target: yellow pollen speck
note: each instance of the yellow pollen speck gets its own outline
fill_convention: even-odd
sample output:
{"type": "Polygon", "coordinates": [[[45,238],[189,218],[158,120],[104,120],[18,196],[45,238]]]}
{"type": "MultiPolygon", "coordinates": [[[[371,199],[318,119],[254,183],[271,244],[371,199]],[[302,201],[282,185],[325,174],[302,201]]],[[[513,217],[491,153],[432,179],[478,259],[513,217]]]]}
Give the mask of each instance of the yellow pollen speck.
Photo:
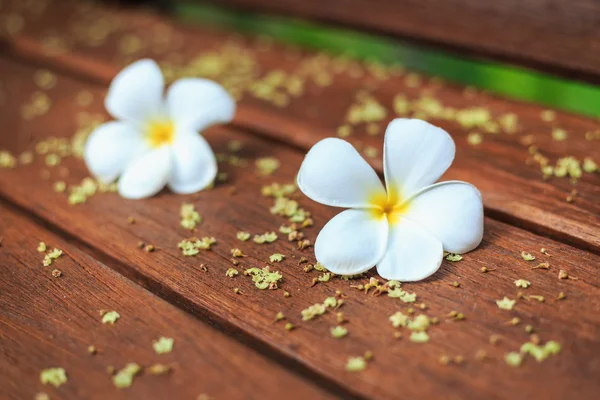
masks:
{"type": "Polygon", "coordinates": [[[175,129],[173,123],[170,121],[156,121],[149,124],[146,131],[146,138],[149,143],[151,147],[157,148],[163,145],[171,144],[173,142],[175,134],[175,129]]]}

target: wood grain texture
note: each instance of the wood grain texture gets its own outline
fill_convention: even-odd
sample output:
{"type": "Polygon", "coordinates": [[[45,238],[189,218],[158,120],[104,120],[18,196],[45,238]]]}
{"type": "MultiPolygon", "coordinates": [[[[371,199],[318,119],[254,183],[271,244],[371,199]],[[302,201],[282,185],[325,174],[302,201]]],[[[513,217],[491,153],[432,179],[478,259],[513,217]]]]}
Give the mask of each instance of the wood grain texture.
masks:
{"type": "MultiPolygon", "coordinates": [[[[453,166],[443,178],[470,181],[481,190],[488,215],[505,222],[599,253],[600,243],[597,227],[600,223],[600,174],[585,174],[575,188],[578,193],[573,204],[566,201],[573,187],[567,178],[543,180],[538,164],[527,164],[530,154],[523,140],[533,143],[553,164],[560,157],[573,156],[581,160],[585,157],[600,160],[600,142],[585,140],[585,133],[600,129],[600,125],[595,120],[557,112],[553,122],[542,122],[540,115],[543,109],[538,106],[510,101],[481,93],[476,93],[424,77],[419,87],[411,87],[407,73],[381,81],[368,72],[368,68],[360,67],[363,77],[358,78],[347,72],[332,74],[332,85],[320,86],[309,80],[301,97],[291,99],[289,106],[281,108],[245,92],[234,122],[238,127],[294,145],[304,150],[324,137],[334,136],[358,92],[365,90],[377,98],[387,111],[386,117],[378,123],[379,135],[367,135],[363,124],[347,139],[362,149],[370,147],[379,153],[369,161],[380,171],[384,127],[395,115],[392,107],[394,95],[402,94],[414,101],[426,95],[439,100],[441,104],[455,108],[484,107],[495,118],[510,112],[518,116],[520,129],[516,134],[485,134],[483,143],[477,146],[467,144],[467,135],[479,130],[475,128],[466,129],[453,121],[431,118],[432,122],[449,131],[457,142],[457,157],[453,166]],[[552,139],[551,132],[554,127],[560,127],[568,133],[568,140],[559,142],[552,139]]],[[[244,49],[255,57],[260,78],[278,70],[293,74],[302,67],[302,61],[322,64],[326,71],[336,62],[326,57],[273,45],[265,47],[263,42],[204,29],[187,29],[176,26],[163,17],[134,11],[115,11],[109,8],[69,7],[63,2],[50,9],[41,24],[26,24],[19,36],[8,43],[13,54],[47,64],[107,85],[125,62],[148,56],[163,61],[176,74],[194,75],[193,63],[201,55],[212,51],[216,53],[233,44],[244,49]],[[93,21],[113,21],[114,30],[102,43],[92,45],[72,33],[85,17],[93,21]],[[63,38],[68,45],[68,52],[48,54],[43,45],[51,26],[55,36],[63,38]],[[168,36],[171,48],[165,50],[156,39],[157,33],[168,36]],[[135,52],[124,54],[123,42],[139,41],[135,52]]]]}
{"type": "Polygon", "coordinates": [[[80,399],[171,398],[175,392],[176,397],[194,399],[202,393],[215,398],[333,398],[325,392],[262,356],[128,281],[60,237],[35,225],[4,205],[0,205],[0,234],[3,238],[0,254],[0,397],[4,399],[33,399],[36,393],[44,392],[54,399],[80,399]],[[106,369],[110,364],[118,370],[131,361],[146,367],[159,363],[173,366],[172,372],[165,376],[153,376],[146,372],[139,375],[129,389],[116,389],[106,369]],[[69,381],[58,389],[40,384],[39,373],[49,367],[63,367],[67,373],[69,381]],[[44,254],[36,251],[39,241],[45,241],[49,250],[55,247],[63,250],[63,255],[48,267],[41,266],[44,254]],[[175,338],[173,352],[157,356],[151,344],[161,336],[175,338]],[[122,316],[113,326],[102,325],[99,312],[115,310],[122,316]],[[63,276],[56,278],[50,275],[53,269],[61,270],[63,276]],[[95,355],[88,354],[90,344],[98,348],[95,355]]]}
{"type": "MultiPolygon", "coordinates": [[[[325,3],[318,0],[289,0],[285,1],[263,0],[212,0],[219,5],[230,5],[242,9],[324,21],[411,39],[423,40],[432,44],[445,45],[458,50],[529,65],[553,71],[561,70],[566,75],[588,74],[596,77],[600,75],[598,51],[600,44],[598,25],[600,17],[600,5],[595,0],[511,0],[499,2],[489,2],[473,0],[336,0],[325,3]]],[[[194,0],[183,0],[193,4],[194,0]]]]}
{"type": "MultiPolygon", "coordinates": [[[[97,194],[80,206],[67,206],[66,194],[52,192],[51,185],[57,178],[75,184],[88,174],[80,159],[64,159],[60,167],[50,168],[50,180],[39,179],[40,170],[46,169],[42,161],[0,173],[0,196],[42,218],[69,238],[91,246],[111,260],[110,267],[188,312],[201,317],[298,368],[308,369],[332,384],[342,397],[390,398],[431,398],[442,393],[447,399],[562,398],[569,396],[590,400],[597,395],[600,366],[595,356],[600,350],[600,296],[599,257],[487,218],[483,244],[458,264],[445,261],[439,272],[426,281],[403,285],[427,305],[426,314],[440,318],[440,324],[430,328],[430,343],[422,344],[411,343],[405,330],[403,339],[395,339],[387,317],[399,310],[407,312],[408,305],[387,297],[372,297],[349,286],[366,282],[366,278],[352,282],[336,279],[310,287],[316,272],[305,273],[298,261],[303,256],[314,262],[312,249],[301,251],[281,237],[273,244],[262,245],[236,240],[236,231],[245,230],[255,234],[276,230],[286,220],[268,212],[272,201],[259,195],[263,184],[293,182],[303,156],[301,152],[232,128],[214,128],[205,134],[216,153],[226,153],[230,140],[238,140],[244,144],[238,155],[250,161],[246,169],[221,163],[220,170],[229,174],[227,181],[211,190],[190,196],[177,196],[166,191],[151,199],[140,201],[123,200],[115,194],[97,194]],[[225,277],[225,271],[231,266],[230,248],[239,247],[248,257],[241,259],[237,270],[268,265],[268,255],[277,252],[288,256],[282,263],[271,265],[285,276],[279,290],[258,291],[247,276],[225,277]],[[179,206],[190,200],[205,219],[193,234],[218,238],[214,249],[192,258],[182,257],[176,243],[192,234],[179,226],[179,206]],[[528,357],[520,368],[509,368],[503,360],[505,352],[515,351],[529,339],[523,328],[530,323],[543,341],[556,340],[564,346],[562,352],[540,364],[528,357]],[[329,329],[336,325],[336,315],[330,312],[313,321],[301,322],[300,310],[334,295],[337,289],[348,296],[341,310],[347,319],[348,337],[341,339],[330,338],[329,329]],[[494,302],[506,295],[514,299],[519,291],[512,281],[521,278],[532,281],[525,293],[545,296],[546,302],[519,300],[513,311],[499,310],[494,302]],[[270,155],[284,162],[272,177],[259,177],[253,169],[254,159],[270,155]],[[344,372],[347,357],[362,355],[369,349],[375,356],[363,373],[344,372]],[[536,255],[539,261],[550,261],[550,271],[535,270],[519,256],[523,249],[536,255]],[[464,364],[445,366],[439,363],[440,355],[465,356],[464,364]],[[276,313],[281,311],[298,328],[288,333],[282,323],[273,323],[276,313]],[[467,320],[458,322],[445,317],[452,310],[465,313],[467,320]],[[151,254],[137,248],[138,241],[152,244],[158,249],[151,254]],[[558,280],[558,269],[564,269],[580,280],[558,280]],[[481,349],[488,353],[487,361],[477,361],[474,354],[481,349]],[[488,340],[493,333],[502,336],[498,344],[490,345],[488,340]],[[515,316],[522,322],[514,327],[505,323],[515,316]],[[567,294],[567,300],[552,301],[561,291],[567,294]],[[543,246],[553,256],[549,257],[538,253],[543,246]],[[480,272],[482,265],[495,270],[485,274],[480,272]],[[208,272],[201,271],[200,264],[206,264],[208,272]],[[459,288],[452,287],[453,280],[461,283],[459,288]],[[136,224],[127,223],[130,216],[135,218],[136,224]],[[60,177],[63,166],[69,175],[60,177]],[[283,289],[292,295],[284,298],[283,289]]],[[[5,104],[1,111],[6,129],[18,134],[11,139],[5,136],[3,145],[14,151],[24,151],[18,137],[28,132],[33,143],[49,136],[69,136],[77,127],[77,115],[82,110],[74,105],[73,94],[85,88],[93,93],[94,102],[85,111],[102,114],[102,94],[104,90],[60,76],[51,95],[53,106],[49,113],[24,123],[17,110],[33,89],[28,67],[3,61],[0,65],[4,75],[12,77],[6,88],[13,101],[5,104]]],[[[316,225],[304,231],[313,242],[319,229],[337,212],[298,195],[298,202],[312,213],[316,225]]]]}

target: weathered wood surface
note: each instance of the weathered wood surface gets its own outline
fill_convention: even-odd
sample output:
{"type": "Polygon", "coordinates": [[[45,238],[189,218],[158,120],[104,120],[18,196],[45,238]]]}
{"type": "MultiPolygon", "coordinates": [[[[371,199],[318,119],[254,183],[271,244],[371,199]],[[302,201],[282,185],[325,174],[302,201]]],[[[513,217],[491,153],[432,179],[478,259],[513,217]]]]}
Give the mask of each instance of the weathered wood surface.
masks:
{"type": "MultiPolygon", "coordinates": [[[[293,182],[304,153],[286,145],[263,139],[233,128],[216,128],[205,134],[216,153],[227,153],[230,140],[240,140],[244,147],[236,155],[249,161],[245,169],[224,163],[219,168],[228,174],[227,181],[206,192],[190,196],[176,196],[166,191],[154,198],[141,201],[127,201],[111,193],[95,194],[83,205],[68,206],[66,194],[52,191],[53,181],[62,180],[74,185],[88,174],[81,160],[70,157],[56,167],[47,167],[40,156],[31,164],[0,173],[0,196],[39,217],[71,240],[80,241],[106,256],[111,268],[189,313],[211,323],[329,387],[343,397],[390,398],[430,398],[444,393],[445,398],[595,398],[600,367],[595,356],[600,350],[600,278],[598,274],[598,256],[487,218],[483,245],[457,264],[445,261],[440,271],[428,280],[403,286],[418,295],[417,304],[426,303],[425,315],[440,318],[440,324],[429,328],[430,343],[419,344],[408,341],[409,331],[402,331],[404,338],[395,340],[388,318],[394,312],[413,306],[385,296],[373,297],[350,287],[368,280],[346,281],[336,278],[310,288],[316,272],[305,273],[298,261],[303,256],[314,262],[311,248],[301,251],[281,235],[276,243],[262,245],[236,240],[236,232],[242,230],[256,234],[275,230],[287,220],[268,212],[273,200],[260,196],[261,187],[272,182],[293,182]],[[269,255],[278,252],[288,256],[283,262],[271,266],[285,275],[280,290],[259,291],[247,276],[225,277],[225,271],[232,266],[230,248],[240,248],[248,257],[240,259],[239,269],[267,266],[269,255]],[[539,364],[527,357],[520,368],[508,368],[503,359],[505,353],[516,350],[529,339],[524,329],[529,323],[544,342],[555,339],[563,345],[563,352],[539,364]],[[347,319],[348,337],[334,340],[328,330],[337,324],[335,313],[329,312],[313,321],[301,322],[300,310],[334,295],[337,289],[347,296],[341,310],[347,319]],[[218,240],[213,249],[190,259],[182,256],[176,244],[190,235],[213,236],[218,240]],[[179,226],[179,206],[191,200],[205,220],[192,234],[179,226]],[[256,157],[272,156],[284,162],[273,176],[259,177],[253,166],[256,157]],[[545,296],[545,302],[519,300],[512,311],[499,310],[494,302],[506,295],[514,300],[519,292],[545,296]],[[375,356],[363,373],[344,372],[347,357],[361,355],[369,349],[375,356]],[[519,255],[524,250],[536,255],[538,261],[550,261],[551,270],[533,270],[519,255]],[[440,365],[440,355],[463,356],[466,361],[460,365],[440,365]],[[286,332],[284,322],[274,323],[275,315],[280,311],[298,328],[286,332]],[[454,321],[446,316],[452,309],[466,314],[466,321],[454,321]],[[513,281],[520,278],[532,281],[529,289],[517,289],[513,281]],[[558,270],[565,269],[579,280],[558,280],[558,270]],[[151,254],[136,247],[139,240],[157,247],[151,254]],[[481,349],[489,355],[485,361],[476,360],[475,353],[481,349]],[[488,343],[493,333],[502,336],[496,346],[488,343]],[[522,321],[515,327],[505,323],[515,316],[522,321]],[[565,300],[553,301],[561,291],[568,295],[565,300]],[[50,180],[39,177],[42,170],[49,170],[50,180]],[[494,271],[481,273],[483,265],[494,271]],[[538,252],[543,246],[551,256],[538,252]],[[452,287],[453,280],[461,283],[459,288],[452,287]],[[201,263],[207,265],[207,273],[200,269],[201,263]],[[135,217],[135,224],[128,223],[128,217],[135,217]],[[284,298],[284,290],[292,295],[284,298]]],[[[53,102],[49,112],[26,122],[20,116],[20,108],[36,89],[32,79],[34,68],[6,59],[0,63],[1,74],[12,78],[4,84],[7,97],[1,112],[5,129],[15,134],[2,136],[2,146],[16,154],[51,136],[69,137],[77,130],[80,111],[103,115],[102,99],[105,89],[58,74],[56,86],[47,92],[53,102]],[[82,109],[74,100],[82,89],[92,93],[93,103],[82,109]]],[[[299,195],[300,204],[312,213],[316,226],[303,230],[310,240],[337,210],[321,206],[299,195]]]]}
{"type": "Polygon", "coordinates": [[[0,398],[5,399],[33,399],[36,393],[45,392],[53,399],[71,399],[171,398],[175,397],[194,399],[202,393],[217,398],[328,398],[332,397],[309,382],[298,377],[279,365],[176,308],[122,277],[64,239],[27,220],[13,209],[0,205],[0,230],[3,241],[0,250],[0,398]],[[163,376],[154,376],[145,371],[136,378],[131,388],[117,390],[107,369],[110,365],[119,370],[131,361],[147,368],[158,363],[172,367],[172,372],[163,376]],[[59,388],[41,384],[39,376],[42,369],[60,366],[67,371],[68,382],[59,388]],[[56,248],[63,250],[63,255],[47,268],[41,264],[45,254],[36,251],[39,241],[45,241],[49,250],[56,248]],[[158,355],[153,351],[152,342],[162,336],[175,338],[172,353],[158,355]],[[100,310],[117,311],[121,317],[113,326],[101,324],[100,310]],[[62,277],[52,277],[52,269],[60,270],[62,277]],[[87,348],[92,345],[97,348],[96,354],[90,354],[87,348]]]}
{"type": "MultiPolygon", "coordinates": [[[[516,0],[497,2],[485,2],[473,0],[338,0],[325,3],[319,0],[289,0],[285,1],[267,0],[212,0],[215,4],[233,6],[243,9],[325,21],[392,35],[443,46],[456,50],[543,68],[552,71],[574,76],[591,75],[594,80],[600,75],[598,52],[600,41],[597,28],[600,15],[600,5],[594,0],[516,0]]],[[[199,0],[178,0],[189,3],[200,2],[199,0]]]]}
{"type": "MultiPolygon", "coordinates": [[[[136,11],[118,12],[90,6],[74,6],[66,2],[47,8],[41,23],[26,23],[20,32],[8,41],[9,52],[47,64],[107,85],[124,63],[147,55],[163,62],[171,77],[202,74],[226,83],[235,80],[242,97],[234,125],[306,149],[321,138],[335,135],[360,91],[371,93],[385,109],[387,115],[373,123],[379,134],[368,135],[364,124],[357,124],[348,140],[364,149],[375,151],[370,159],[375,167],[381,169],[381,148],[385,126],[396,114],[393,109],[393,98],[400,93],[418,106],[418,99],[435,99],[442,105],[459,111],[479,106],[488,109],[492,123],[510,112],[518,117],[517,133],[483,134],[483,143],[471,146],[467,141],[468,134],[485,132],[482,127],[463,127],[455,120],[428,115],[428,119],[451,132],[457,143],[457,158],[453,168],[442,178],[465,180],[473,183],[481,190],[488,215],[505,222],[599,253],[600,237],[596,231],[600,221],[600,178],[598,174],[584,174],[574,187],[568,177],[543,180],[540,166],[531,160],[530,150],[533,145],[553,166],[560,157],[572,156],[581,161],[586,157],[600,159],[600,140],[586,140],[590,132],[599,132],[600,126],[596,120],[558,112],[552,121],[543,121],[540,116],[544,109],[535,105],[514,102],[443,83],[437,80],[397,71],[383,74],[379,67],[340,62],[323,55],[304,54],[292,49],[276,46],[263,39],[249,40],[217,31],[180,28],[163,17],[136,11]],[[274,97],[258,95],[249,79],[269,82],[268,76],[284,71],[288,77],[301,76],[304,81],[302,93],[299,97],[288,95],[289,105],[277,107],[274,97]],[[88,21],[88,26],[107,24],[111,27],[101,41],[90,41],[91,32],[82,28],[82,20],[88,21]],[[560,128],[567,132],[567,141],[557,141],[552,138],[552,128],[560,128]],[[48,46],[49,38],[64,44],[64,52],[48,46]],[[251,64],[248,70],[235,70],[240,58],[251,64]],[[236,63],[224,55],[228,48],[239,59],[236,63]],[[571,204],[566,199],[574,188],[578,192],[571,204]],[[165,37],[169,39],[169,48],[164,45],[165,37]],[[209,56],[214,62],[211,70],[209,56]]],[[[405,115],[424,117],[422,112],[414,111],[405,115]]]]}

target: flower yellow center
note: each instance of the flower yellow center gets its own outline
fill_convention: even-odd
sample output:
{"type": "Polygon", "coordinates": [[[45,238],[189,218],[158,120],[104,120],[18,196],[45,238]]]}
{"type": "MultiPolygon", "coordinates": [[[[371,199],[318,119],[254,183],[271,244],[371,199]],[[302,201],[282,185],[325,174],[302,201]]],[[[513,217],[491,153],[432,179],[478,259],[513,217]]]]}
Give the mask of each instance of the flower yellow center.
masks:
{"type": "Polygon", "coordinates": [[[409,202],[403,202],[397,192],[398,191],[392,191],[388,194],[376,194],[372,196],[369,202],[374,208],[371,209],[371,213],[375,219],[387,218],[389,224],[397,223],[402,215],[405,214],[409,206],[409,202]]]}
{"type": "Polygon", "coordinates": [[[146,138],[151,147],[156,148],[173,142],[175,130],[172,122],[167,120],[168,121],[157,121],[149,123],[146,130],[146,138]]]}

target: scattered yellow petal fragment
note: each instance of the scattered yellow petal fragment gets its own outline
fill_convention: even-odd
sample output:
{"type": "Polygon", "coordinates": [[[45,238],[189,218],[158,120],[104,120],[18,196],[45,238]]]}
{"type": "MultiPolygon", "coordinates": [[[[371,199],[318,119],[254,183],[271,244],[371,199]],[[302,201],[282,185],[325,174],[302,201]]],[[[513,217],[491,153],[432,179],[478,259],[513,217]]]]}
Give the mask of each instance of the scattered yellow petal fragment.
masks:
{"type": "Polygon", "coordinates": [[[507,297],[506,296],[501,300],[497,300],[496,303],[499,308],[505,310],[512,310],[516,300],[511,300],[507,297]]]}
{"type": "Polygon", "coordinates": [[[451,253],[446,256],[446,260],[454,262],[456,262],[460,261],[464,258],[459,254],[455,254],[451,253]]]}
{"type": "Polygon", "coordinates": [[[120,389],[123,388],[127,388],[131,386],[133,382],[133,378],[141,371],[141,367],[135,363],[128,363],[124,368],[117,372],[117,373],[113,378],[113,382],[116,387],[120,389]]]}
{"type": "Polygon", "coordinates": [[[474,132],[468,134],[467,139],[468,144],[476,146],[477,145],[481,144],[483,141],[483,137],[480,133],[474,132]]]}
{"type": "Polygon", "coordinates": [[[281,262],[285,257],[283,254],[277,253],[273,253],[269,258],[270,262],[281,262]]]}
{"type": "Polygon", "coordinates": [[[376,158],[378,154],[378,149],[374,147],[370,146],[366,146],[364,149],[364,151],[365,155],[369,158],[376,158]]]}
{"type": "Polygon", "coordinates": [[[416,316],[413,320],[409,320],[407,326],[411,331],[415,332],[419,332],[426,331],[427,329],[430,325],[430,318],[423,314],[416,316]]]}
{"type": "Polygon", "coordinates": [[[243,144],[241,141],[237,140],[232,140],[228,142],[227,146],[229,151],[233,152],[237,152],[241,150],[243,148],[243,144]]]}
{"type": "Polygon", "coordinates": [[[554,355],[559,353],[561,349],[561,345],[555,341],[548,341],[543,347],[535,343],[531,342],[527,342],[522,345],[520,349],[520,354],[528,354],[536,359],[537,362],[541,362],[551,355],[554,355]]]}
{"type": "Polygon", "coordinates": [[[59,258],[62,254],[63,253],[62,250],[55,248],[53,250],[52,249],[48,255],[50,258],[55,259],[59,258]]]}
{"type": "Polygon", "coordinates": [[[156,363],[147,368],[146,367],[146,371],[152,375],[163,375],[168,373],[172,370],[172,366],[158,363],[156,363]]]}
{"type": "Polygon", "coordinates": [[[334,297],[329,297],[325,299],[323,303],[323,306],[331,308],[335,308],[338,304],[338,302],[336,298],[334,297]]]}
{"type": "Polygon", "coordinates": [[[68,198],[68,203],[71,205],[81,204],[86,202],[87,198],[81,191],[77,190],[71,192],[68,198]]]}
{"type": "Polygon", "coordinates": [[[429,341],[429,337],[426,331],[413,331],[410,337],[410,341],[416,343],[425,343],[429,341]]]}
{"type": "Polygon", "coordinates": [[[271,272],[269,266],[267,266],[262,269],[256,268],[252,268],[248,269],[243,273],[246,275],[252,276],[252,279],[258,289],[264,290],[265,289],[269,289],[273,290],[278,288],[278,282],[284,277],[277,271],[271,272]]]}
{"type": "Polygon", "coordinates": [[[405,291],[399,287],[395,287],[395,288],[388,290],[388,296],[392,298],[398,298],[402,301],[406,303],[410,303],[415,302],[417,297],[416,293],[410,293],[406,291],[405,291]]]}
{"type": "Polygon", "coordinates": [[[577,280],[579,279],[575,277],[570,275],[567,271],[560,269],[562,270],[559,270],[558,278],[561,279],[568,279],[577,280]]]}
{"type": "Polygon", "coordinates": [[[598,166],[596,162],[591,158],[590,157],[586,157],[583,161],[583,170],[587,173],[593,173],[597,171],[598,170],[598,166]]]}
{"type": "Polygon", "coordinates": [[[193,256],[197,254],[202,250],[210,250],[213,244],[216,243],[216,239],[213,237],[203,237],[201,240],[195,237],[185,239],[178,243],[178,247],[181,249],[183,256],[193,256]]]}
{"type": "Polygon", "coordinates": [[[63,181],[56,181],[53,185],[53,190],[58,193],[62,193],[65,192],[66,188],[66,183],[63,181]]]}
{"type": "MultiPolygon", "coordinates": [[[[398,296],[397,297],[404,302],[407,303],[413,303],[418,300],[417,299],[417,294],[415,293],[410,293],[405,291],[401,291],[404,293],[402,293],[398,296]]],[[[393,293],[394,292],[388,292],[388,296],[391,297],[396,297],[393,293]]],[[[398,288],[393,290],[398,291],[398,288]]]]}
{"type": "Polygon", "coordinates": [[[397,288],[401,286],[401,283],[399,281],[395,280],[389,280],[386,285],[387,285],[388,288],[391,289],[397,288]]]}
{"type": "Polygon", "coordinates": [[[351,372],[359,372],[365,370],[367,365],[367,362],[364,357],[360,356],[358,357],[349,357],[346,366],[346,371],[351,372]]]}
{"type": "Polygon", "coordinates": [[[521,252],[521,257],[526,261],[531,261],[535,260],[535,256],[534,256],[531,254],[524,251],[521,252]]]}
{"type": "Polygon", "coordinates": [[[238,248],[234,248],[230,250],[231,255],[236,258],[245,257],[247,256],[238,248]]]}
{"type": "Polygon", "coordinates": [[[232,278],[238,275],[240,273],[234,268],[228,268],[228,269],[225,274],[228,277],[232,278]]]}
{"type": "Polygon", "coordinates": [[[313,267],[316,271],[323,272],[327,272],[327,270],[321,263],[317,262],[318,263],[315,263],[313,267]]]}
{"type": "Polygon", "coordinates": [[[554,121],[556,117],[556,113],[554,110],[550,110],[546,109],[541,112],[540,115],[541,120],[545,122],[550,122],[554,121]]]}
{"type": "Polygon", "coordinates": [[[39,69],[34,72],[33,79],[35,83],[39,88],[47,90],[53,88],[57,81],[57,77],[51,72],[45,69],[39,69]]]}
{"type": "Polygon", "coordinates": [[[567,132],[563,129],[559,128],[554,128],[552,131],[552,139],[556,141],[562,141],[566,140],[568,136],[567,132]]]}
{"type": "Polygon", "coordinates": [[[505,360],[508,365],[512,367],[518,367],[521,365],[522,361],[522,356],[520,353],[516,352],[510,352],[505,355],[505,360]]]}
{"type": "Polygon", "coordinates": [[[67,382],[67,376],[65,370],[62,368],[48,368],[50,369],[45,369],[41,371],[40,376],[40,380],[42,384],[50,384],[58,388],[63,384],[67,382]]]}
{"type": "Polygon", "coordinates": [[[389,321],[390,321],[393,327],[397,328],[401,326],[407,326],[408,323],[410,319],[408,316],[399,311],[389,317],[389,321]]]}
{"type": "Polygon", "coordinates": [[[278,236],[276,232],[268,232],[270,233],[265,233],[264,236],[267,243],[271,243],[277,240],[278,236]]]}
{"type": "MultiPolygon", "coordinates": [[[[416,293],[411,293],[404,290],[399,286],[401,286],[400,282],[393,280],[389,280],[385,286],[387,290],[388,297],[394,298],[398,298],[402,301],[406,303],[410,303],[415,302],[417,297],[416,293]]],[[[376,288],[378,283],[374,282],[376,288]]]]}
{"type": "Polygon", "coordinates": [[[336,326],[336,327],[330,329],[332,337],[337,338],[341,338],[347,335],[348,331],[345,327],[341,326],[336,326]]]}
{"type": "Polygon", "coordinates": [[[537,300],[539,302],[544,302],[545,300],[544,296],[536,295],[529,295],[531,296],[526,296],[524,297],[528,300],[534,299],[532,300],[537,300]]]}
{"type": "MultiPolygon", "coordinates": [[[[310,213],[299,206],[298,202],[283,196],[278,196],[278,192],[271,192],[271,194],[275,199],[274,205],[270,208],[270,212],[274,215],[287,216],[290,222],[303,223],[303,226],[309,226],[313,223],[310,218],[310,213]]],[[[291,187],[295,190],[295,186],[291,187]]],[[[263,194],[265,188],[263,186],[263,194]]]]}
{"type": "Polygon", "coordinates": [[[120,318],[120,314],[118,312],[114,311],[108,311],[110,312],[106,312],[102,317],[102,320],[101,320],[103,324],[107,324],[114,325],[119,318],[120,318]]]}
{"type": "Polygon", "coordinates": [[[195,209],[194,205],[190,203],[183,203],[180,210],[181,222],[181,226],[186,229],[192,230],[202,221],[202,217],[200,215],[195,209]]]}
{"type": "Polygon", "coordinates": [[[254,242],[258,244],[263,244],[267,241],[266,240],[264,236],[265,235],[255,235],[253,239],[254,242]]]}
{"type": "Polygon", "coordinates": [[[520,288],[527,288],[530,286],[530,282],[526,280],[522,279],[519,279],[514,281],[515,285],[520,288]]]}
{"type": "Polygon", "coordinates": [[[14,168],[16,165],[16,159],[12,154],[7,151],[0,151],[0,168],[14,168]]]}
{"type": "Polygon", "coordinates": [[[345,124],[343,125],[338,127],[337,132],[338,136],[344,138],[350,136],[352,132],[352,127],[349,125],[345,124]]]}
{"type": "Polygon", "coordinates": [[[295,192],[297,188],[294,183],[285,184],[273,183],[270,185],[266,185],[261,188],[261,193],[263,196],[277,198],[287,197],[295,192]]]}
{"type": "Polygon", "coordinates": [[[317,303],[301,311],[302,319],[303,321],[307,321],[312,319],[317,316],[320,315],[324,314],[326,310],[326,306],[322,304],[318,303],[317,303]]]}
{"type": "Polygon", "coordinates": [[[541,263],[536,266],[531,268],[532,269],[550,269],[550,264],[547,262],[543,262],[545,263],[541,263]]]}
{"type": "Polygon", "coordinates": [[[236,235],[237,239],[238,239],[241,241],[247,241],[250,237],[251,236],[249,232],[239,231],[236,235]]]}
{"type": "Polygon", "coordinates": [[[162,354],[169,353],[172,351],[174,343],[174,338],[160,337],[159,339],[153,342],[153,347],[154,351],[158,354],[162,354]]]}
{"type": "Polygon", "coordinates": [[[47,248],[47,247],[45,243],[46,242],[40,242],[37,248],[37,251],[40,252],[45,252],[47,248]]]}
{"type": "Polygon", "coordinates": [[[62,254],[62,250],[55,248],[46,254],[43,260],[43,265],[46,266],[50,266],[53,262],[55,260],[59,258],[62,254]]]}
{"type": "Polygon", "coordinates": [[[279,168],[280,164],[279,160],[273,157],[263,157],[265,158],[260,158],[256,160],[256,166],[259,174],[264,176],[273,174],[279,168]]]}
{"type": "Polygon", "coordinates": [[[277,240],[278,236],[276,232],[267,232],[267,233],[260,235],[255,235],[253,239],[254,242],[258,244],[271,243],[277,240]]]}
{"type": "Polygon", "coordinates": [[[546,353],[554,355],[558,354],[561,350],[561,346],[558,342],[551,340],[546,343],[544,347],[546,353]]]}

